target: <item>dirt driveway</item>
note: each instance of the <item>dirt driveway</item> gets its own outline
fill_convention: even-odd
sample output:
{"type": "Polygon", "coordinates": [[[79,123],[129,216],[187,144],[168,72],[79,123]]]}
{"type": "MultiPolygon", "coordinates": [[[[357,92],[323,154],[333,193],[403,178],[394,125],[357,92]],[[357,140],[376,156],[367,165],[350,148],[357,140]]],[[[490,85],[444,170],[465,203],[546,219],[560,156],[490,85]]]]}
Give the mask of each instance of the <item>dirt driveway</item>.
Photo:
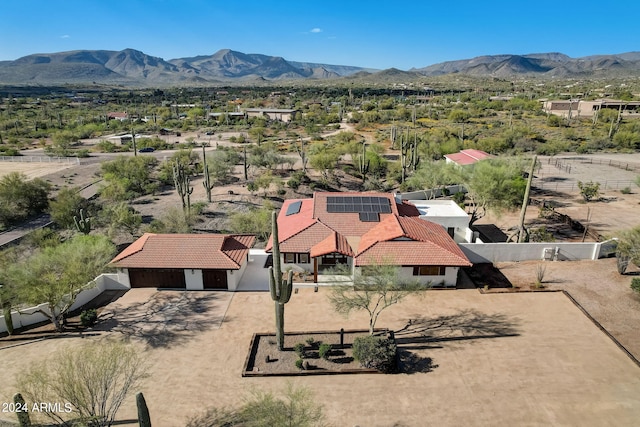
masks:
{"type": "MultiPolygon", "coordinates": [[[[563,425],[600,426],[604,425],[633,426],[640,417],[640,369],[562,293],[481,294],[476,290],[428,291],[422,298],[412,297],[383,313],[377,326],[393,328],[405,351],[412,353],[418,369],[410,374],[386,375],[372,374],[292,378],[242,378],[241,373],[253,332],[273,331],[273,304],[268,293],[247,292],[223,295],[233,297],[220,327],[175,328],[171,345],[152,345],[136,332],[131,334],[131,343],[147,356],[152,375],[143,389],[155,426],[181,426],[192,415],[212,406],[222,407],[235,406],[253,389],[280,391],[288,381],[311,388],[317,401],[323,405],[329,422],[335,426],[424,426],[563,425]]],[[[316,293],[311,289],[301,289],[286,306],[286,329],[291,330],[324,330],[366,327],[368,319],[361,313],[346,320],[333,312],[328,303],[325,288],[316,293]]],[[[82,337],[42,341],[0,351],[1,401],[8,401],[15,391],[12,386],[16,373],[60,347],[81,344],[82,337]]],[[[132,312],[146,313],[154,304],[145,304],[146,290],[131,290],[132,312]]],[[[182,319],[199,318],[199,310],[209,303],[184,303],[180,311],[182,319]]],[[[119,419],[135,419],[135,399],[130,398],[119,414],[119,419]]],[[[123,299],[116,313],[124,318],[128,310],[123,299]]],[[[112,328],[101,336],[123,335],[112,328]]],[[[162,310],[157,310],[161,324],[166,323],[162,310]]]]}

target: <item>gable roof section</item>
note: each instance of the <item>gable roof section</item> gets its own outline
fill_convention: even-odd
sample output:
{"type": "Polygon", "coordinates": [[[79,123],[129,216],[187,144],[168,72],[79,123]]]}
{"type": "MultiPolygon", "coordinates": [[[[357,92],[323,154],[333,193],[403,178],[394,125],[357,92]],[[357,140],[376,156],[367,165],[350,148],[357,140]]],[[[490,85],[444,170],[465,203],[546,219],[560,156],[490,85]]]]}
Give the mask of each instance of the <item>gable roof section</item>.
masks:
{"type": "MultiPolygon", "coordinates": [[[[316,222],[312,215],[313,209],[313,199],[290,199],[285,200],[277,217],[279,240],[281,245],[280,250],[283,251],[282,245],[289,239],[315,224],[316,222]],[[299,201],[302,203],[298,212],[290,215],[286,215],[289,206],[299,201]]],[[[266,251],[271,251],[273,243],[271,234],[265,248],[266,251]]]]}
{"type": "Polygon", "coordinates": [[[331,253],[339,253],[348,256],[353,257],[354,253],[346,238],[333,230],[330,235],[326,238],[312,247],[310,253],[311,258],[324,255],[331,253]]]}
{"type": "Polygon", "coordinates": [[[249,235],[184,234],[158,234],[146,233],[114,258],[110,264],[116,267],[125,268],[167,268],[220,269],[239,269],[249,249],[255,241],[255,236],[249,235]]]}
{"type": "Polygon", "coordinates": [[[467,165],[472,164],[484,159],[488,158],[492,158],[493,156],[483,151],[474,149],[466,149],[456,153],[448,154],[443,157],[459,165],[467,165]]]}
{"type": "Polygon", "coordinates": [[[442,226],[418,218],[397,216],[387,219],[362,237],[358,253],[356,257],[356,266],[366,265],[389,262],[398,265],[433,265],[470,266],[471,264],[459,247],[450,237],[442,226]]]}

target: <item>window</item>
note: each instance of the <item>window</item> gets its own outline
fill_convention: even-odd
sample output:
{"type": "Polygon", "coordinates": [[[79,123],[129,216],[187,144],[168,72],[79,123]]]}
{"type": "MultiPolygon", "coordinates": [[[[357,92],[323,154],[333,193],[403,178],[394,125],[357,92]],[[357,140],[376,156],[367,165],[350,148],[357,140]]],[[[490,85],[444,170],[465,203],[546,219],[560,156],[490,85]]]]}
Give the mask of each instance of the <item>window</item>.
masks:
{"type": "Polygon", "coordinates": [[[309,253],[284,253],[284,262],[289,264],[292,263],[308,263],[310,262],[310,258],[309,253]]]}
{"type": "Polygon", "coordinates": [[[453,227],[448,227],[447,230],[447,232],[451,238],[454,238],[455,234],[455,228],[453,227]]]}
{"type": "Polygon", "coordinates": [[[438,276],[445,275],[446,267],[444,266],[413,266],[413,276],[438,276]]]}
{"type": "Polygon", "coordinates": [[[298,255],[298,263],[304,264],[305,263],[309,263],[310,261],[309,254],[307,253],[301,253],[299,254],[298,255]]]}

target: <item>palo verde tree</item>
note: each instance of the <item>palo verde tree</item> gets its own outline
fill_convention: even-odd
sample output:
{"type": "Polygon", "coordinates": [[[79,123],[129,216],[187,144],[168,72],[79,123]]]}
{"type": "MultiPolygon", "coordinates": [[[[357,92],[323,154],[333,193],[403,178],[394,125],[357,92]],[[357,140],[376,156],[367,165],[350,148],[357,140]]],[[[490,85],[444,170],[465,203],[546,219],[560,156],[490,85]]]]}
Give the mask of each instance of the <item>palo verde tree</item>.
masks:
{"type": "Polygon", "coordinates": [[[621,232],[618,238],[618,244],[616,250],[617,261],[618,267],[618,271],[620,274],[624,274],[630,262],[640,267],[640,225],[633,228],[622,232],[621,232]]]}
{"type": "Polygon", "coordinates": [[[141,385],[143,380],[148,376],[148,368],[142,355],[133,348],[122,343],[98,341],[85,344],[78,348],[69,348],[60,350],[44,361],[32,365],[18,376],[17,386],[25,398],[28,405],[38,402],[66,402],[65,411],[43,410],[41,414],[62,425],[84,425],[92,427],[114,426],[116,414],[130,393],[141,385]]]}
{"type": "Polygon", "coordinates": [[[275,304],[276,341],[277,339],[278,350],[282,351],[284,348],[284,306],[291,299],[292,290],[293,270],[289,271],[286,279],[282,279],[281,261],[280,257],[278,229],[276,212],[272,210],[272,250],[273,266],[269,267],[269,285],[271,297],[275,304]]]}
{"type": "Polygon", "coordinates": [[[523,198],[527,183],[523,175],[523,166],[520,160],[487,159],[461,169],[461,181],[467,190],[468,208],[471,216],[469,226],[481,218],[489,211],[499,211],[516,208],[523,198]]]}
{"type": "MultiPolygon", "coordinates": [[[[340,314],[347,316],[354,311],[366,311],[369,316],[369,333],[373,335],[376,323],[381,313],[389,307],[398,303],[410,294],[426,288],[426,285],[422,285],[415,281],[406,280],[399,275],[398,267],[386,262],[379,262],[359,268],[355,272],[353,278],[353,286],[345,285],[332,286],[331,291],[328,298],[334,310],[340,314]]],[[[337,273],[348,274],[349,266],[336,269],[337,273]]]]}
{"type": "Polygon", "coordinates": [[[115,252],[115,247],[105,236],[83,235],[76,236],[62,244],[41,249],[28,258],[16,263],[9,267],[5,279],[15,288],[19,300],[25,303],[37,305],[45,303],[46,307],[38,311],[50,320],[58,332],[63,330],[63,318],[75,301],[77,295],[103,271],[115,252]]]}

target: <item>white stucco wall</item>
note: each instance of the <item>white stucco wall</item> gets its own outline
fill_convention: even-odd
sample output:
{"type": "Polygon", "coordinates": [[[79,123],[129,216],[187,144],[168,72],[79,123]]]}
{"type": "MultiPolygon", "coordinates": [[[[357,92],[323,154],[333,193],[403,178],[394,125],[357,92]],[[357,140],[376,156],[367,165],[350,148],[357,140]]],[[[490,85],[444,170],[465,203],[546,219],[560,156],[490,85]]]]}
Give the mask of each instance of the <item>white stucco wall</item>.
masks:
{"type": "Polygon", "coordinates": [[[423,284],[431,284],[434,286],[440,286],[455,287],[457,282],[458,273],[459,267],[446,267],[444,276],[413,276],[413,267],[400,267],[399,272],[399,276],[409,281],[416,280],[423,284]]]}
{"type": "Polygon", "coordinates": [[[246,258],[242,263],[239,270],[227,270],[227,281],[228,289],[233,291],[237,290],[238,286],[247,267],[248,262],[246,258]]]}
{"type": "Polygon", "coordinates": [[[186,285],[186,290],[203,290],[204,288],[203,281],[203,277],[202,270],[198,269],[184,269],[184,273],[186,285]]]}

